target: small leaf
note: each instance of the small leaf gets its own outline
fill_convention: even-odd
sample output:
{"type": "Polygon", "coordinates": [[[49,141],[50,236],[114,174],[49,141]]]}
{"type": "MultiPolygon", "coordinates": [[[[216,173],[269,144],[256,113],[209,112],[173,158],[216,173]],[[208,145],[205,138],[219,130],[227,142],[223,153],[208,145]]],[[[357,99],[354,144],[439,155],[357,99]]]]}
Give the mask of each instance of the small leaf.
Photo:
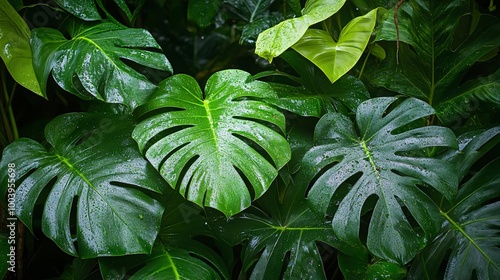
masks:
{"type": "Polygon", "coordinates": [[[45,98],[46,98],[45,92],[42,93],[33,68],[33,63],[30,45],[29,46],[30,31],[27,25],[24,21],[8,2],[7,0],[0,0],[0,56],[4,62],[9,72],[17,83],[37,94],[45,98]]]}
{"type": "Polygon", "coordinates": [[[336,13],[344,4],[346,0],[308,0],[302,12],[302,16],[286,20],[273,27],[266,30],[260,34],[257,39],[255,53],[271,62],[273,58],[278,56],[297,42],[304,34],[309,27],[310,26],[326,19],[336,13]]]}
{"type": "Polygon", "coordinates": [[[134,108],[144,102],[156,87],[142,75],[123,62],[122,59],[131,61],[147,67],[172,72],[171,66],[167,59],[162,53],[144,50],[146,48],[162,50],[148,31],[141,29],[128,28],[109,22],[94,24],[74,21],[68,28],[72,39],[68,40],[58,30],[47,28],[33,29],[31,39],[31,44],[33,48],[35,72],[42,88],[42,92],[46,93],[47,80],[51,71],[56,82],[64,89],[84,99],[94,98],[111,103],[122,103],[134,108]]]}
{"type": "Polygon", "coordinates": [[[362,209],[368,199],[372,197],[377,199],[371,217],[368,230],[367,245],[370,252],[383,259],[403,264],[409,262],[419,250],[425,246],[425,240],[431,239],[438,231],[442,221],[437,206],[418,186],[426,183],[441,193],[449,200],[454,199],[458,182],[454,180],[456,173],[453,165],[443,160],[425,157],[418,152],[425,148],[437,146],[456,147],[457,143],[454,135],[448,128],[431,126],[408,129],[408,125],[431,115],[433,111],[429,105],[416,99],[407,99],[390,111],[386,112],[396,98],[373,98],[359,105],[356,112],[356,126],[344,115],[333,113],[323,116],[318,123],[314,135],[316,144],[304,157],[300,180],[312,181],[307,197],[313,207],[322,213],[326,213],[331,199],[342,183],[352,178],[355,182],[339,203],[338,209],[333,218],[332,225],[335,232],[340,239],[356,249],[362,247],[359,235],[362,209]],[[418,224],[410,224],[402,210],[408,210],[418,224]]]}
{"type": "Polygon", "coordinates": [[[300,40],[292,46],[293,49],[311,61],[322,70],[332,83],[349,71],[358,61],[367,45],[376,22],[378,9],[374,9],[362,17],[357,17],[350,21],[343,29],[337,43],[326,30],[311,29],[307,30],[300,40]]]}
{"type": "Polygon", "coordinates": [[[161,193],[160,189],[165,183],[155,170],[141,156],[134,141],[129,137],[134,124],[129,118],[113,115],[82,113],[71,113],[54,118],[46,127],[45,136],[52,149],[49,150],[34,140],[23,138],[16,141],[5,148],[1,162],[0,182],[2,182],[2,193],[6,193],[3,186],[7,186],[7,163],[15,163],[17,180],[16,201],[16,213],[20,220],[33,232],[32,222],[35,205],[44,191],[49,191],[46,200],[42,201],[44,205],[41,222],[43,232],[68,254],[88,258],[150,252],[159,230],[163,206],[142,191],[161,193]],[[71,222],[71,215],[77,219],[71,222]],[[142,219],[138,218],[138,213],[142,214],[142,219]],[[78,253],[75,245],[76,240],[78,253]]]}
{"type": "Polygon", "coordinates": [[[140,123],[134,130],[133,136],[148,160],[157,168],[168,183],[187,199],[201,206],[209,206],[219,210],[229,217],[250,206],[251,200],[259,197],[268,189],[278,172],[290,159],[290,148],[285,138],[268,126],[272,126],[284,133],[285,128],[285,119],[282,113],[261,100],[277,97],[267,83],[252,80],[250,74],[239,70],[226,70],[214,74],[208,79],[204,95],[193,77],[185,75],[176,75],[162,82],[159,89],[146,105],[137,109],[139,115],[155,113],[140,123]]]}
{"type": "Polygon", "coordinates": [[[219,10],[222,0],[189,0],[188,4],[188,8],[187,15],[189,20],[195,22],[198,26],[202,27],[206,27],[211,24],[213,20],[217,14],[219,10]]]}

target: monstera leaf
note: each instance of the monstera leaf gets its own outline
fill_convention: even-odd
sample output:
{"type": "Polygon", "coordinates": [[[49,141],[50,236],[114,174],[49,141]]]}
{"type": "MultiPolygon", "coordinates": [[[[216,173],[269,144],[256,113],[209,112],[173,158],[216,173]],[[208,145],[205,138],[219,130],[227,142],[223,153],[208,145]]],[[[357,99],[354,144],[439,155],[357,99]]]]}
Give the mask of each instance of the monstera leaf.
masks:
{"type": "Polygon", "coordinates": [[[425,242],[435,235],[443,222],[438,209],[433,202],[418,185],[427,185],[435,189],[449,200],[454,198],[457,186],[456,173],[453,165],[444,160],[426,157],[423,150],[428,147],[457,147],[456,138],[449,128],[430,126],[410,129],[433,113],[433,109],[425,103],[414,98],[406,99],[396,106],[396,98],[374,98],[360,104],[356,112],[356,127],[347,116],[336,113],[328,114],[321,118],[316,127],[314,135],[315,145],[304,155],[300,179],[311,180],[310,187],[307,197],[313,207],[322,213],[326,213],[332,197],[344,183],[352,184],[340,200],[332,222],[334,231],[341,240],[354,248],[361,248],[360,233],[360,217],[367,207],[375,200],[374,207],[368,229],[367,244],[369,251],[380,258],[404,264],[411,260],[419,250],[425,246],[425,242]],[[411,222],[405,215],[411,215],[416,223],[411,222]]]}
{"type": "Polygon", "coordinates": [[[30,32],[29,27],[9,3],[7,0],[0,0],[0,56],[4,62],[9,72],[16,82],[37,94],[46,97],[46,95],[41,93],[40,86],[35,75],[32,63],[32,56],[29,41],[30,32]]]}
{"type": "MultiPolygon", "coordinates": [[[[165,183],[153,167],[144,160],[137,148],[136,144],[130,136],[133,124],[129,118],[114,115],[83,113],[72,113],[57,117],[46,126],[45,136],[50,147],[48,151],[42,144],[30,139],[19,139],[5,148],[1,161],[2,167],[10,163],[15,164],[17,177],[16,204],[16,215],[33,232],[32,220],[35,206],[40,199],[44,204],[42,219],[42,231],[67,253],[85,258],[140,253],[149,253],[159,230],[163,208],[161,204],[144,193],[144,191],[160,193],[160,189],[165,183]]],[[[1,177],[2,187],[7,185],[7,171],[2,169],[1,177]]]]}
{"type": "MultiPolygon", "coordinates": [[[[205,279],[209,280],[224,279],[229,279],[226,277],[221,277],[217,270],[204,261],[205,255],[199,253],[199,251],[203,252],[203,250],[189,250],[173,247],[167,247],[160,244],[156,244],[151,254],[147,256],[143,255],[132,256],[128,256],[117,258],[101,258],[99,261],[100,268],[104,279],[157,279],[159,280],[170,279],[174,280],[179,279],[205,279]]],[[[203,249],[204,245],[195,241],[191,241],[197,244],[193,248],[199,248],[203,249]]]]}
{"type": "MultiPolygon", "coordinates": [[[[400,65],[395,65],[395,59],[389,59],[382,63],[380,68],[370,70],[372,74],[370,81],[377,86],[381,86],[396,92],[424,100],[435,108],[437,116],[444,122],[449,124],[468,116],[478,108],[480,103],[484,102],[497,108],[500,107],[500,99],[497,94],[499,86],[498,71],[486,77],[469,80],[464,84],[463,78],[471,67],[479,60],[499,47],[500,41],[500,22],[495,18],[488,15],[481,15],[477,21],[474,17],[461,17],[471,11],[470,2],[462,0],[444,1],[423,0],[421,1],[405,1],[399,9],[398,16],[400,41],[409,44],[411,48],[402,43],[399,55],[400,65]],[[469,23],[469,27],[460,26],[460,21],[469,23]]],[[[397,32],[394,23],[393,10],[387,13],[380,29],[377,33],[377,40],[395,41],[397,32]]]]}
{"type": "Polygon", "coordinates": [[[346,73],[357,63],[368,43],[376,22],[378,9],[374,9],[365,15],[353,19],[344,27],[337,42],[332,37],[329,32],[317,29],[311,29],[307,30],[300,40],[291,47],[312,62],[322,70],[332,83],[337,80],[346,73]]]}
{"type": "Polygon", "coordinates": [[[498,199],[500,195],[500,159],[496,158],[476,174],[462,186],[452,207],[441,213],[446,219],[439,235],[423,252],[416,260],[411,270],[409,279],[434,279],[442,273],[438,270],[443,267],[435,264],[446,264],[444,279],[500,279],[500,237],[498,233],[500,226],[500,203],[498,199]]]}
{"type": "Polygon", "coordinates": [[[239,70],[225,70],[210,76],[203,94],[193,77],[185,75],[176,75],[162,82],[159,89],[148,102],[137,110],[139,115],[150,115],[135,128],[133,136],[148,159],[160,172],[167,182],[189,200],[201,206],[209,206],[217,209],[229,216],[234,215],[250,205],[252,199],[260,197],[276,177],[279,169],[290,160],[290,148],[285,138],[272,128],[282,131],[286,130],[283,113],[260,100],[267,98],[276,98],[274,92],[267,83],[252,80],[250,74],[239,70]]]}
{"type": "Polygon", "coordinates": [[[33,29],[31,39],[31,44],[33,51],[35,73],[41,85],[42,93],[46,92],[47,79],[51,71],[56,82],[64,89],[84,99],[94,98],[111,103],[123,103],[133,108],[143,103],[156,87],[142,75],[126,64],[123,60],[127,60],[138,64],[156,69],[172,72],[171,66],[165,56],[161,53],[147,50],[147,48],[162,50],[147,30],[127,28],[110,22],[95,24],[72,21],[67,30],[71,36],[71,40],[67,40],[62,33],[55,29],[45,28],[33,29]]]}
{"type": "Polygon", "coordinates": [[[278,190],[276,183],[260,200],[250,208],[231,218],[228,222],[225,218],[215,220],[213,228],[219,229],[220,237],[231,245],[243,244],[242,259],[242,271],[250,276],[241,278],[245,279],[326,279],[318,243],[321,242],[335,247],[338,243],[330,223],[323,217],[315,214],[305,202],[304,195],[299,192],[302,189],[290,184],[284,197],[278,190]]]}
{"type": "Polygon", "coordinates": [[[262,32],[257,39],[255,53],[260,56],[270,61],[275,57],[278,56],[297,42],[304,34],[310,26],[326,19],[336,13],[344,4],[346,0],[308,0],[302,12],[302,16],[285,20],[278,24],[262,32]]]}

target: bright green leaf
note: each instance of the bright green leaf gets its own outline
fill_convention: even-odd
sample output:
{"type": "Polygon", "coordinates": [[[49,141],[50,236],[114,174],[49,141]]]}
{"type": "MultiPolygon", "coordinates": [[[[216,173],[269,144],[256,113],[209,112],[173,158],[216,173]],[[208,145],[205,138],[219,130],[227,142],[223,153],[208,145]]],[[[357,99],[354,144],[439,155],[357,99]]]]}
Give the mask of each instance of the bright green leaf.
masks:
{"type": "Polygon", "coordinates": [[[151,68],[172,72],[171,66],[167,59],[162,53],[145,50],[149,48],[161,51],[160,47],[148,31],[141,29],[128,28],[109,22],[94,24],[73,21],[68,28],[72,40],[67,40],[59,30],[47,28],[41,28],[32,30],[31,43],[33,50],[35,72],[42,88],[42,93],[46,93],[47,80],[51,71],[56,82],[64,89],[84,99],[96,98],[110,103],[122,103],[134,108],[146,100],[156,87],[141,74],[122,61],[127,60],[151,68]]]}
{"type": "Polygon", "coordinates": [[[158,202],[147,195],[142,191],[160,192],[165,183],[153,167],[144,160],[130,135],[134,124],[129,118],[113,115],[82,113],[72,113],[56,117],[46,127],[45,136],[51,148],[48,150],[38,142],[25,138],[19,139],[5,148],[1,162],[0,182],[2,182],[2,189],[0,193],[4,194],[7,183],[7,163],[15,163],[17,180],[16,201],[16,213],[20,220],[33,232],[32,220],[34,208],[42,193],[48,192],[41,220],[43,232],[68,254],[88,258],[150,252],[159,229],[163,206],[158,202]],[[77,219],[72,221],[72,215],[77,219]]]}
{"type": "Polygon", "coordinates": [[[268,126],[273,126],[284,132],[285,128],[285,119],[282,113],[261,100],[276,97],[274,92],[267,83],[252,80],[250,74],[239,70],[225,70],[213,75],[208,79],[204,95],[193,77],[185,75],[176,75],[162,82],[159,89],[146,104],[138,109],[138,115],[154,114],[144,120],[135,128],[133,136],[148,159],[169,183],[187,199],[201,206],[208,206],[220,210],[227,216],[231,216],[250,206],[252,199],[260,197],[268,188],[277,175],[279,170],[290,160],[290,148],[285,138],[268,126]]]}
{"type": "Polygon", "coordinates": [[[334,82],[350,70],[358,61],[367,45],[376,22],[378,9],[374,9],[362,17],[357,17],[350,21],[343,29],[337,43],[326,30],[311,29],[307,30],[300,40],[292,46],[293,49],[311,61],[321,69],[329,79],[332,84],[334,82]]]}
{"type": "Polygon", "coordinates": [[[313,179],[307,197],[313,207],[325,214],[332,198],[342,184],[348,180],[355,180],[346,195],[342,197],[332,221],[333,229],[339,238],[351,246],[358,248],[362,246],[359,235],[362,209],[368,199],[377,199],[373,211],[368,229],[367,245],[370,252],[383,259],[403,264],[408,263],[425,244],[439,229],[442,221],[435,203],[417,186],[426,184],[440,192],[449,200],[454,198],[457,186],[456,173],[453,165],[443,160],[427,157],[420,152],[427,147],[457,147],[455,135],[447,128],[430,126],[408,129],[408,124],[420,121],[434,112],[429,105],[416,99],[407,99],[389,111],[389,106],[395,102],[397,98],[374,98],[360,104],[356,112],[356,126],[344,115],[333,113],[323,116],[317,124],[315,132],[315,145],[304,157],[300,174],[308,181],[313,179]],[[410,224],[402,210],[407,210],[419,224],[410,224]]]}
{"type": "Polygon", "coordinates": [[[24,21],[8,2],[7,0],[0,0],[0,56],[4,62],[9,72],[17,83],[37,94],[45,98],[46,98],[45,92],[42,93],[33,68],[31,49],[29,43],[30,31],[27,25],[24,21]]]}
{"type": "Polygon", "coordinates": [[[273,27],[266,30],[260,34],[257,39],[255,53],[260,56],[270,61],[285,51],[297,42],[305,33],[309,26],[324,20],[336,13],[344,4],[346,0],[308,0],[302,12],[302,16],[286,20],[273,27]]]}

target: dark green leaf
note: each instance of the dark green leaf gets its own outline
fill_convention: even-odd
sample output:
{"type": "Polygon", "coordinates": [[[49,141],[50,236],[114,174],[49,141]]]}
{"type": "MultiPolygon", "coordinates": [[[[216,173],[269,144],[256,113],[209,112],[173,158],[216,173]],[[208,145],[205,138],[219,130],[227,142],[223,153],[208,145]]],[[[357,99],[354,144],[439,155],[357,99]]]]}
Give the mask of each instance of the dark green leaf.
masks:
{"type": "Polygon", "coordinates": [[[349,280],[351,279],[355,280],[360,279],[373,280],[375,279],[380,280],[384,279],[397,280],[403,279],[406,275],[406,269],[397,264],[384,261],[377,261],[374,263],[369,263],[368,257],[364,254],[354,256],[350,256],[345,254],[339,253],[338,258],[339,262],[339,266],[341,269],[345,278],[349,280]]]}
{"type": "Polygon", "coordinates": [[[146,195],[143,191],[161,193],[161,188],[165,183],[156,171],[141,156],[136,144],[130,136],[134,123],[127,117],[100,114],[78,113],[70,113],[56,118],[47,125],[45,134],[50,150],[33,140],[24,138],[17,141],[6,147],[2,157],[1,170],[2,194],[7,183],[7,163],[15,163],[17,180],[16,203],[16,212],[18,217],[33,232],[32,220],[35,204],[43,192],[49,194],[43,204],[42,231],[68,254],[88,258],[150,252],[159,229],[163,206],[155,200],[146,195]],[[72,222],[76,222],[76,230],[72,228],[72,222]],[[75,245],[76,240],[78,253],[75,245]]]}
{"type": "Polygon", "coordinates": [[[204,95],[193,77],[185,75],[176,75],[162,82],[159,89],[146,105],[138,109],[138,115],[150,113],[154,114],[140,123],[134,131],[133,136],[148,159],[160,172],[167,182],[189,200],[201,206],[208,206],[220,210],[227,216],[231,216],[250,206],[251,200],[260,197],[268,188],[277,175],[279,170],[290,160],[290,148],[284,137],[268,126],[274,126],[283,133],[285,129],[285,119],[282,113],[261,100],[277,97],[271,87],[266,83],[252,80],[250,74],[239,70],[224,70],[213,75],[208,79],[204,95]]]}
{"type": "Polygon", "coordinates": [[[141,29],[128,28],[109,22],[94,24],[73,21],[68,30],[72,39],[68,40],[58,30],[47,28],[34,29],[31,38],[31,43],[33,50],[35,72],[43,92],[46,92],[47,79],[51,71],[56,82],[64,89],[84,99],[96,98],[111,103],[122,103],[134,108],[144,102],[156,87],[141,74],[130,67],[122,60],[129,61],[151,68],[172,72],[171,66],[167,59],[162,53],[145,50],[149,48],[157,50],[162,50],[148,31],[141,29]]]}
{"type": "Polygon", "coordinates": [[[16,267],[15,262],[16,264],[15,260],[11,263],[10,261],[11,255],[14,255],[14,259],[16,253],[12,254],[10,250],[10,246],[8,236],[5,232],[0,232],[0,260],[2,263],[0,266],[0,278],[4,279],[4,277],[8,271],[9,266],[10,267],[16,267]]]}
{"type": "MultiPolygon", "coordinates": [[[[118,258],[101,258],[99,262],[102,274],[105,279],[136,279],[161,280],[200,279],[209,280],[221,278],[217,271],[205,262],[202,255],[198,255],[196,251],[183,249],[172,247],[165,247],[158,243],[150,256],[130,256],[118,258]]],[[[198,247],[205,246],[196,242],[198,247]]]]}
{"type": "Polygon", "coordinates": [[[68,0],[54,0],[58,5],[70,13],[81,19],[88,21],[99,20],[102,18],[100,16],[96,6],[94,0],[67,1],[68,0]]]}
{"type": "Polygon", "coordinates": [[[268,14],[268,10],[270,6],[274,0],[224,0],[223,2],[229,10],[237,15],[242,19],[250,23],[251,23],[260,18],[268,14]]]}
{"type": "Polygon", "coordinates": [[[211,24],[214,18],[217,14],[219,10],[222,0],[190,0],[188,3],[188,19],[194,22],[201,27],[205,27],[211,24]]]}
{"type": "MultiPolygon", "coordinates": [[[[447,124],[474,110],[466,103],[477,103],[480,99],[499,107],[498,98],[494,94],[499,85],[494,82],[495,76],[472,81],[460,87],[464,76],[473,64],[499,46],[500,42],[500,24],[497,18],[486,15],[481,16],[477,25],[473,25],[472,30],[458,28],[461,17],[469,11],[469,2],[460,0],[442,1],[424,0],[420,1],[406,1],[399,9],[398,16],[400,40],[405,43],[411,45],[411,49],[402,43],[399,55],[400,59],[400,65],[394,64],[394,59],[390,59],[382,63],[380,69],[373,69],[371,82],[378,86],[382,86],[390,90],[424,100],[436,108],[438,117],[447,124]],[[461,37],[465,38],[455,47],[454,40],[461,37]]],[[[386,13],[385,18],[377,35],[377,40],[396,41],[396,31],[394,23],[394,9],[386,13]]]]}
{"type": "Polygon", "coordinates": [[[27,25],[21,17],[7,1],[8,0],[0,0],[0,56],[4,62],[9,72],[16,82],[42,97],[46,98],[46,93],[41,91],[40,86],[36,78],[33,67],[33,63],[30,45],[29,46],[30,31],[27,25]]]}
{"type": "Polygon", "coordinates": [[[299,194],[293,186],[289,188],[296,192],[296,196],[286,196],[284,204],[278,202],[280,198],[274,185],[259,204],[263,210],[253,206],[248,210],[231,218],[229,222],[218,220],[214,226],[220,230],[221,238],[231,245],[244,243],[243,258],[243,272],[251,273],[247,279],[326,279],[320,254],[316,242],[322,242],[334,246],[338,243],[330,224],[323,218],[315,215],[303,200],[303,196],[299,194]]]}
{"type": "Polygon", "coordinates": [[[429,184],[450,200],[454,198],[457,186],[456,173],[453,165],[443,160],[419,156],[418,151],[434,146],[457,147],[455,136],[448,128],[428,126],[408,130],[407,125],[434,113],[429,105],[416,99],[407,99],[389,112],[389,107],[397,98],[374,98],[362,103],[356,110],[356,126],[344,115],[334,113],[323,116],[315,128],[315,145],[304,157],[301,175],[310,180],[319,175],[312,183],[308,198],[312,206],[322,212],[326,212],[332,197],[341,184],[352,177],[357,179],[346,196],[342,198],[332,223],[335,232],[341,240],[354,247],[360,247],[361,243],[359,237],[361,211],[368,198],[375,196],[378,200],[374,208],[368,230],[367,245],[371,253],[383,259],[405,264],[413,258],[417,252],[425,246],[426,241],[439,230],[442,220],[435,204],[417,185],[429,184]],[[408,210],[418,224],[410,224],[402,210],[408,210]]]}
{"type": "Polygon", "coordinates": [[[57,278],[60,280],[80,280],[91,279],[91,274],[93,273],[97,274],[96,267],[98,262],[94,259],[86,260],[78,259],[80,258],[75,258],[71,264],[72,265],[67,265],[65,271],[57,278]]]}
{"type": "Polygon", "coordinates": [[[496,159],[483,168],[461,187],[453,207],[446,211],[441,212],[446,219],[440,234],[416,260],[410,271],[410,279],[435,279],[439,273],[440,264],[446,264],[446,269],[444,273],[444,279],[455,279],[459,280],[474,279],[500,279],[500,235],[498,234],[500,227],[500,203],[498,199],[500,195],[500,159],[496,159]],[[487,202],[496,197],[496,202],[487,202]]]}

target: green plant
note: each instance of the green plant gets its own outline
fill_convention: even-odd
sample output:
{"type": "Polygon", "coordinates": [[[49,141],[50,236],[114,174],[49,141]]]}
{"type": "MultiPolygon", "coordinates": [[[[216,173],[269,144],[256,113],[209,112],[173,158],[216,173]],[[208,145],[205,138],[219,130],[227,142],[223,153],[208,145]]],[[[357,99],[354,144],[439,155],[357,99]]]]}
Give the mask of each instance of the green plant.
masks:
{"type": "Polygon", "coordinates": [[[113,279],[498,279],[500,275],[500,189],[499,160],[500,124],[496,118],[500,105],[498,35],[500,23],[492,5],[460,0],[436,3],[430,0],[384,1],[300,0],[142,1],[60,1],[32,4],[0,0],[1,100],[2,115],[0,177],[2,201],[0,242],[0,275],[12,278],[113,279]],[[55,14],[45,26],[33,26],[30,14],[55,14]],[[45,112],[39,108],[56,103],[54,111],[45,112]],[[33,110],[41,123],[25,113],[33,110]]]}

